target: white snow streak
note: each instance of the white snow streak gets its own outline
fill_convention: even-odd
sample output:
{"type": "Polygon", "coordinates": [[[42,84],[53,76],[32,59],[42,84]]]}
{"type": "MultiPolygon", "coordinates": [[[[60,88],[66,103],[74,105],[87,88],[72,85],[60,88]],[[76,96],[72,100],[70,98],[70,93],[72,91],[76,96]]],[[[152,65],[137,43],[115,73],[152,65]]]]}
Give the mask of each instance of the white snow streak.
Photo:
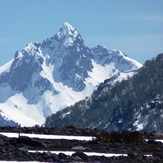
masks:
{"type": "MultiPolygon", "coordinates": [[[[51,135],[35,134],[30,134],[20,133],[20,136],[24,136],[32,138],[48,139],[59,139],[74,140],[86,141],[90,141],[94,139],[95,139],[95,137],[89,136],[75,136],[59,135],[51,135]]],[[[17,133],[10,133],[0,132],[0,134],[1,134],[8,137],[13,138],[18,138],[19,134],[17,133]]]]}

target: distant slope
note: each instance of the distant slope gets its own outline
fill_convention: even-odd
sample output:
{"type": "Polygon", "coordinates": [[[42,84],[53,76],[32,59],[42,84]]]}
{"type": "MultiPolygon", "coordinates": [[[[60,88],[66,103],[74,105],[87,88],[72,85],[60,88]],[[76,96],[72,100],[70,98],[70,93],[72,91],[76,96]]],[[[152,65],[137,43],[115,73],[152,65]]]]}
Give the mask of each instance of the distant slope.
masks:
{"type": "Polygon", "coordinates": [[[46,127],[62,127],[66,125],[72,125],[83,128],[87,127],[92,128],[97,128],[104,129],[108,131],[113,130],[120,131],[125,129],[130,130],[140,130],[147,131],[158,130],[163,131],[163,54],[160,54],[155,58],[150,61],[146,61],[145,65],[140,69],[139,69],[137,74],[127,80],[124,80],[113,85],[113,81],[115,81],[118,76],[116,76],[106,81],[98,87],[97,91],[94,92],[91,97],[63,110],[58,112],[47,118],[46,123],[46,127]]]}

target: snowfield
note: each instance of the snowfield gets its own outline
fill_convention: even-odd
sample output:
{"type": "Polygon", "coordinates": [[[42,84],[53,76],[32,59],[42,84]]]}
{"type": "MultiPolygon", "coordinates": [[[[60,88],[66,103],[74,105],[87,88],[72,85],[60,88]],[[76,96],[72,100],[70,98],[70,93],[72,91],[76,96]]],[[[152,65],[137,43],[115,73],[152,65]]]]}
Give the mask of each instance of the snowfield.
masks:
{"type": "MultiPolygon", "coordinates": [[[[91,152],[83,152],[88,156],[98,156],[113,157],[113,156],[116,157],[123,156],[127,156],[127,154],[121,154],[109,153],[105,153],[91,152]]],[[[52,153],[54,153],[58,155],[59,153],[63,153],[67,155],[71,155],[77,151],[50,151],[52,153]]],[[[37,152],[41,153],[45,152],[49,152],[49,151],[40,151],[42,150],[38,151],[40,150],[32,151],[34,150],[29,150],[29,152],[33,153],[37,152]]]]}
{"type": "MultiPolygon", "coordinates": [[[[59,139],[74,140],[87,141],[91,141],[96,138],[92,136],[77,136],[61,135],[53,135],[37,134],[32,134],[20,133],[20,136],[25,136],[31,138],[47,139],[59,139]]],[[[19,137],[19,133],[14,133],[4,132],[0,132],[0,135],[2,135],[6,136],[10,138],[17,138],[19,137]]],[[[154,141],[163,143],[163,139],[157,139],[154,141]]],[[[145,141],[148,141],[148,139],[145,139],[145,141]]]]}
{"type": "MultiPolygon", "coordinates": [[[[60,139],[73,140],[88,141],[90,141],[94,139],[96,137],[86,136],[73,136],[57,135],[51,135],[35,134],[30,134],[20,133],[20,136],[24,136],[32,138],[47,139],[60,139]]],[[[13,138],[18,138],[19,136],[19,134],[17,133],[8,133],[0,132],[0,134],[1,134],[8,137],[13,138]]]]}

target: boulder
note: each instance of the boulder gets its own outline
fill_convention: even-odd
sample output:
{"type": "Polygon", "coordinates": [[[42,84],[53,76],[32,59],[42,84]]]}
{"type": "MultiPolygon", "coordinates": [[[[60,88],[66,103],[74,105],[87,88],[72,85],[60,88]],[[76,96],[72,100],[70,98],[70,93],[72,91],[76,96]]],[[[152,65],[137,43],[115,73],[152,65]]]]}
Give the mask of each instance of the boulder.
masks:
{"type": "Polygon", "coordinates": [[[72,150],[83,151],[87,149],[88,148],[86,148],[82,146],[75,146],[71,148],[72,150]]]}
{"type": "Polygon", "coordinates": [[[22,136],[17,139],[17,143],[31,146],[36,147],[46,147],[46,144],[40,140],[39,139],[37,140],[27,137],[22,136]]]}
{"type": "Polygon", "coordinates": [[[64,160],[65,159],[67,158],[67,155],[63,153],[59,153],[58,155],[59,159],[63,160],[62,159],[64,160]]]}
{"type": "Polygon", "coordinates": [[[85,161],[89,160],[88,159],[88,157],[85,153],[81,152],[74,152],[76,153],[72,154],[72,157],[78,157],[85,161]]]}

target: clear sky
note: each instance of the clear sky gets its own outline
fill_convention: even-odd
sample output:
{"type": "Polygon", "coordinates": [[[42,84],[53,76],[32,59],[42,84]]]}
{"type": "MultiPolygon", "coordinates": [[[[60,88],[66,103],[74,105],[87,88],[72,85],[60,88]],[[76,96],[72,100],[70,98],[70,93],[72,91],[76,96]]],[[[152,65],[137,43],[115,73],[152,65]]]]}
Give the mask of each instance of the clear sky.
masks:
{"type": "Polygon", "coordinates": [[[163,51],[163,0],[0,0],[0,66],[13,59],[14,55],[17,50],[22,50],[29,42],[42,42],[44,39],[52,37],[61,27],[65,21],[69,23],[76,28],[84,40],[86,45],[90,47],[93,47],[99,44],[111,49],[118,49],[122,51],[130,57],[142,63],[147,60],[152,58],[163,51]]]}

